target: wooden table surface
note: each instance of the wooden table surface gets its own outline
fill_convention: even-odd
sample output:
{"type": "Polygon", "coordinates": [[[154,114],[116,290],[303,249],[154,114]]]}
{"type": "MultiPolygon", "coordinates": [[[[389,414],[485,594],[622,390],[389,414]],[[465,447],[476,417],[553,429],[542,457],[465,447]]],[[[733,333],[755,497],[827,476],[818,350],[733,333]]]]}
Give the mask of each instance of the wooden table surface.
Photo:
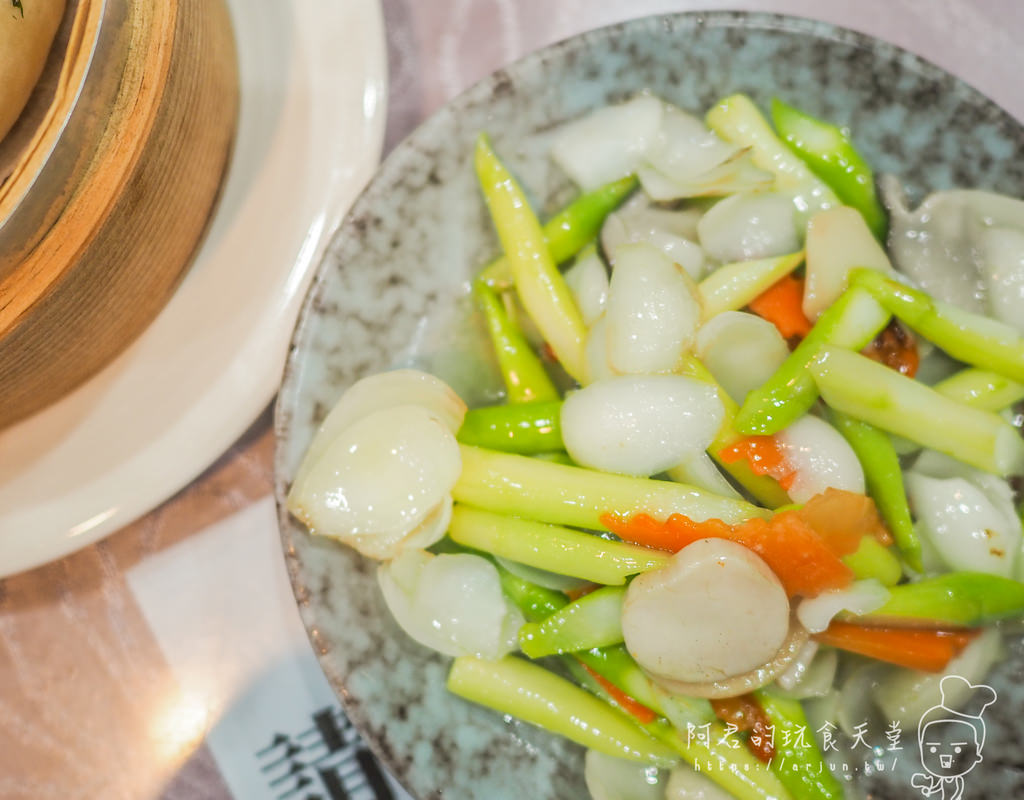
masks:
{"type": "MultiPolygon", "coordinates": [[[[189,689],[171,667],[174,642],[157,642],[125,575],[267,496],[271,491],[273,443],[269,408],[233,447],[174,498],[111,537],[58,562],[0,582],[0,798],[6,800],[152,798],[231,798],[231,793],[203,737],[215,720],[193,714],[187,704],[189,689]]],[[[1019,44],[1024,38],[1024,4],[1014,0],[780,0],[773,2],[689,2],[679,0],[383,0],[391,82],[385,151],[391,148],[420,121],[454,95],[499,66],[531,50],[583,30],[622,19],[673,10],[744,7],[814,16],[881,36],[951,69],[1024,120],[1024,95],[1019,78],[1024,61],[1019,44]]],[[[182,592],[203,592],[205,587],[190,584],[184,568],[180,583],[182,592]]]]}

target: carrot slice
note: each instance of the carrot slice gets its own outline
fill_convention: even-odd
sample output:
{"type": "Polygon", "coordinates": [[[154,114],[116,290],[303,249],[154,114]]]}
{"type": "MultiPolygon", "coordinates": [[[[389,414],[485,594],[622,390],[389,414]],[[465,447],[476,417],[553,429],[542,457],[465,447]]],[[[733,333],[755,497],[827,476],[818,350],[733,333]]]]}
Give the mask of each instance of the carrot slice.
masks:
{"type": "Polygon", "coordinates": [[[720,450],[719,456],[725,463],[730,464],[745,459],[754,473],[758,475],[767,475],[777,480],[783,489],[788,490],[792,486],[796,473],[786,460],[775,436],[755,435],[741,438],[720,450]]]}
{"type": "Polygon", "coordinates": [[[961,652],[976,634],[965,631],[871,627],[842,622],[832,622],[827,630],[814,636],[817,641],[830,646],[908,668],[930,672],[938,672],[944,670],[951,659],[961,652]]]}
{"type": "Polygon", "coordinates": [[[864,535],[874,536],[882,545],[889,546],[894,541],[881,519],[874,501],[865,495],[828,487],[824,492],[814,496],[796,512],[825,542],[837,556],[841,557],[856,552],[864,535]]]}
{"type": "Polygon", "coordinates": [[[696,541],[707,538],[724,538],[746,546],[761,557],[778,577],[789,595],[815,596],[825,590],[848,586],[854,575],[816,532],[793,511],[776,513],[771,520],[755,518],[736,526],[731,526],[718,519],[696,522],[681,514],[673,514],[663,523],[659,523],[647,514],[637,514],[627,518],[608,513],[601,516],[601,523],[623,540],[675,553],[696,541]]]}
{"type": "Polygon", "coordinates": [[[657,714],[649,708],[625,693],[589,666],[581,663],[584,668],[622,709],[633,716],[643,724],[648,724],[657,719],[657,714]]]}
{"type": "Polygon", "coordinates": [[[775,325],[784,338],[789,339],[796,337],[803,338],[811,329],[811,323],[803,312],[802,305],[804,290],[804,281],[791,275],[786,275],[749,303],[750,310],[775,325]]]}

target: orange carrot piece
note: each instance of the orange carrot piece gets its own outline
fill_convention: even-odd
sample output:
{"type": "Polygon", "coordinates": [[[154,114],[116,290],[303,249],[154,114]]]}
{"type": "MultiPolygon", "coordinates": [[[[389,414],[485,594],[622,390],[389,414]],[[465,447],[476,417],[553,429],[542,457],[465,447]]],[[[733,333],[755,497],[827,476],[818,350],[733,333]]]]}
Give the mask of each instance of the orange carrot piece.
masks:
{"type": "Polygon", "coordinates": [[[811,329],[811,323],[803,313],[802,304],[804,289],[803,280],[791,275],[786,275],[749,303],[750,310],[775,325],[785,340],[795,337],[803,338],[811,329]]]}
{"type": "Polygon", "coordinates": [[[842,557],[857,551],[864,534],[874,536],[882,545],[889,546],[894,541],[881,519],[874,501],[865,495],[828,487],[824,492],[814,496],[796,512],[826,543],[837,556],[842,557]]]}
{"type": "Polygon", "coordinates": [[[696,522],[681,514],[673,514],[662,524],[645,514],[637,514],[627,518],[612,514],[603,514],[600,522],[623,540],[671,552],[677,552],[695,541],[707,538],[724,538],[743,545],[759,555],[779,578],[789,595],[815,596],[824,590],[848,586],[854,575],[816,532],[793,511],[785,511],[776,514],[771,520],[755,518],[736,526],[731,526],[718,519],[696,522]]]}
{"type": "Polygon", "coordinates": [[[938,672],[944,670],[948,664],[973,638],[974,632],[942,630],[871,627],[842,622],[833,622],[826,631],[815,635],[815,639],[823,644],[908,668],[930,672],[938,672]]]}
{"type": "Polygon", "coordinates": [[[790,489],[795,478],[795,471],[786,460],[775,436],[756,435],[740,438],[720,451],[719,456],[725,463],[730,464],[745,459],[754,473],[758,475],[767,475],[777,480],[784,490],[790,489]]]}
{"type": "Polygon", "coordinates": [[[622,709],[633,716],[643,724],[648,724],[656,720],[658,715],[649,708],[625,693],[589,666],[581,663],[584,668],[622,709]]]}

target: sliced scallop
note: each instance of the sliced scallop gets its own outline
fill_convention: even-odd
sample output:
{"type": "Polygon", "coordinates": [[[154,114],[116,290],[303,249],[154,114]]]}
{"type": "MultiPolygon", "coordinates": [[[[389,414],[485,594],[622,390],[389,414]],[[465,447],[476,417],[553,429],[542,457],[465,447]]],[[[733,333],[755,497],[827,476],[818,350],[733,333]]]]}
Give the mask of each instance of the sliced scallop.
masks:
{"type": "Polygon", "coordinates": [[[421,550],[409,550],[394,560],[378,567],[378,581],[389,609],[400,626],[419,643],[450,656],[473,655],[489,659],[497,659],[516,649],[518,631],[524,621],[521,614],[503,595],[497,570],[486,558],[470,554],[445,554],[436,556],[421,550]]]}
{"type": "Polygon", "coordinates": [[[731,398],[741,405],[750,391],[762,385],[788,357],[790,349],[774,324],[753,314],[737,311],[726,311],[716,315],[699,328],[696,336],[695,353],[731,398]]]}
{"type": "MultiPolygon", "coordinates": [[[[339,539],[371,558],[385,559],[397,556],[409,537],[423,532],[420,527],[447,502],[461,470],[461,455],[454,435],[446,423],[422,406],[406,405],[389,408],[364,416],[337,435],[307,472],[294,483],[288,499],[288,507],[313,533],[339,539]]],[[[436,524],[433,532],[443,534],[436,524]]],[[[416,537],[422,547],[423,537],[416,537]]]]}
{"type": "Polygon", "coordinates": [[[795,252],[801,249],[792,199],[786,195],[770,192],[754,193],[737,193],[718,202],[703,215],[698,226],[700,244],[710,258],[722,263],[768,258],[795,252]]]}
{"type": "Polygon", "coordinates": [[[690,347],[701,318],[701,309],[696,286],[685,271],[672,262],[665,254],[650,244],[628,244],[615,250],[606,314],[609,365],[619,373],[643,374],[675,371],[690,347]]]}
{"type": "Polygon", "coordinates": [[[399,405],[420,405],[434,414],[455,434],[461,426],[466,410],[465,402],[443,381],[428,373],[413,369],[400,369],[377,374],[361,379],[347,389],[322,422],[298,470],[295,481],[299,482],[339,434],[350,425],[371,413],[399,405]]]}
{"type": "Polygon", "coordinates": [[[791,499],[797,503],[805,503],[813,496],[832,488],[863,494],[865,490],[863,469],[854,451],[838,431],[826,422],[812,415],[806,415],[775,435],[779,448],[787,464],[794,472],[793,484],[787,491],[791,499]]]}
{"type": "Polygon", "coordinates": [[[577,464],[605,471],[634,475],[654,475],[678,464],[690,454],[702,452],[716,435],[725,413],[715,387],[692,378],[676,375],[650,375],[646,376],[617,376],[598,380],[566,398],[561,411],[561,428],[566,451],[577,464]]]}
{"type": "Polygon", "coordinates": [[[630,583],[623,603],[622,628],[627,649],[642,668],[656,678],[686,684],[714,684],[748,674],[773,661],[790,637],[790,609],[788,597],[779,579],[759,556],[737,543],[722,539],[702,539],[682,549],[662,568],[642,574],[630,583]]]}

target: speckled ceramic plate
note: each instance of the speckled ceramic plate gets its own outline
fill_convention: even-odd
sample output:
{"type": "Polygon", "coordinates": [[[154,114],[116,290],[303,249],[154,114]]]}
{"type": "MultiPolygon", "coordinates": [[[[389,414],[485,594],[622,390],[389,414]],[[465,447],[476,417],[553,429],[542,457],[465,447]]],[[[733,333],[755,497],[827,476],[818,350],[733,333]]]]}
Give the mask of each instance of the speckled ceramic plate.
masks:
{"type": "MultiPolygon", "coordinates": [[[[431,118],[390,155],[332,243],[305,305],[277,406],[277,496],[281,500],[319,421],[348,384],[369,373],[401,365],[416,365],[444,377],[472,404],[496,397],[499,381],[467,297],[469,276],[497,249],[471,170],[472,142],[485,129],[545,213],[559,207],[573,190],[546,157],[550,129],[557,123],[646,87],[687,109],[702,111],[727,92],[746,91],[763,105],[775,95],[851,128],[856,142],[878,170],[896,173],[916,192],[967,185],[1024,195],[1024,138],[1018,125],[1004,112],[962,82],[896,47],[818,22],[758,14],[714,13],[644,19],[582,35],[534,54],[478,84],[431,118]]],[[[374,581],[374,564],[327,540],[313,539],[283,511],[280,519],[285,553],[299,605],[324,669],[368,741],[410,791],[421,798],[586,798],[579,748],[449,696],[443,686],[448,661],[415,644],[391,621],[374,581]]],[[[994,679],[1002,699],[990,713],[985,762],[971,774],[970,797],[1024,797],[1024,761],[1017,743],[1024,721],[1014,715],[1023,705],[1008,689],[1024,675],[1019,659],[1008,662],[994,679]]],[[[897,774],[882,795],[905,798],[913,793],[907,775],[897,774]]],[[[907,768],[916,769],[916,742],[905,741],[907,768]]]]}

